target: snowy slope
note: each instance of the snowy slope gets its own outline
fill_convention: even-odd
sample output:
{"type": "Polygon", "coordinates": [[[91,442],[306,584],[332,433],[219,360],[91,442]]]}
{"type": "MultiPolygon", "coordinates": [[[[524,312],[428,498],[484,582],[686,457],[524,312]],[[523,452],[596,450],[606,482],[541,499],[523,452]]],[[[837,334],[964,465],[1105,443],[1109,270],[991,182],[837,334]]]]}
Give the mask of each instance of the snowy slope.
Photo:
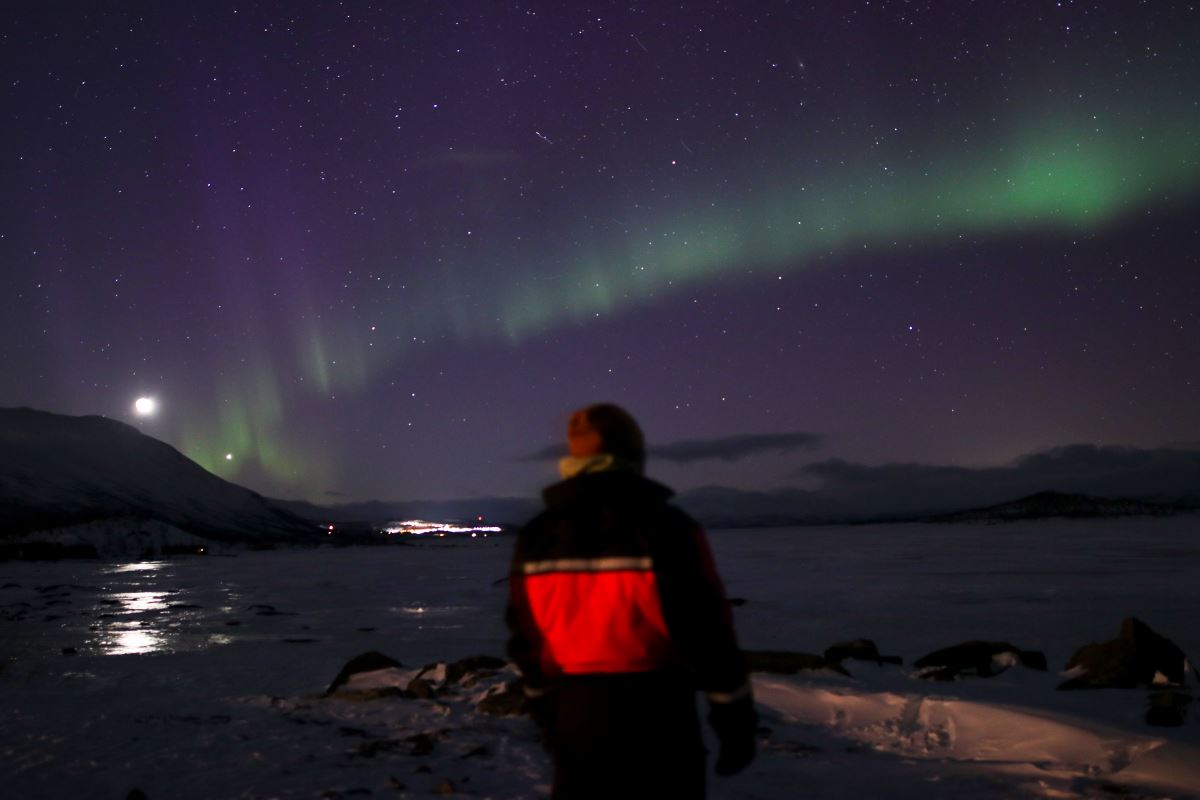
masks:
{"type": "Polygon", "coordinates": [[[110,521],[118,528],[144,527],[157,521],[176,532],[222,541],[276,541],[319,536],[315,527],[253,492],[211,474],[168,445],[115,420],[96,416],[72,417],[23,408],[0,410],[0,537],[8,538],[56,528],[59,539],[82,531],[91,536],[100,535],[96,523],[110,521]]]}

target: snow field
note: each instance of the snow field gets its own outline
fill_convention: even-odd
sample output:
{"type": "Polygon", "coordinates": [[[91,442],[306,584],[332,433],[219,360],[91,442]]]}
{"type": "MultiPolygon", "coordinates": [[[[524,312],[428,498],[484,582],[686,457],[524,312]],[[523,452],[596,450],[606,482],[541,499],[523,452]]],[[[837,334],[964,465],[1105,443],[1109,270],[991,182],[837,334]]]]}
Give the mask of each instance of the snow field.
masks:
{"type": "MultiPolygon", "coordinates": [[[[480,654],[503,654],[506,541],[490,540],[451,546],[263,552],[143,563],[63,562],[0,564],[0,783],[11,797],[124,797],[136,785],[150,798],[387,797],[540,797],[548,793],[549,766],[526,719],[480,714],[475,703],[512,676],[502,669],[428,700],[320,694],[347,659],[377,649],[404,663],[396,674],[374,676],[385,685],[405,683],[422,665],[480,654]]],[[[742,775],[709,783],[714,798],[867,797],[1200,797],[1200,728],[1194,706],[1183,728],[1150,728],[1143,723],[1146,691],[1056,692],[1057,672],[1078,645],[1114,637],[1121,618],[1135,614],[1195,657],[1200,586],[1200,540],[1196,518],[1000,525],[878,526],[713,532],[711,539],[730,594],[748,601],[735,610],[740,634],[747,648],[819,652],[836,641],[868,636],[909,663],[927,652],[969,639],[1001,639],[1047,653],[1048,674],[1015,667],[994,678],[932,683],[912,679],[908,668],[846,662],[854,678],[822,674],[755,676],[763,730],[759,759],[742,775]]]]}

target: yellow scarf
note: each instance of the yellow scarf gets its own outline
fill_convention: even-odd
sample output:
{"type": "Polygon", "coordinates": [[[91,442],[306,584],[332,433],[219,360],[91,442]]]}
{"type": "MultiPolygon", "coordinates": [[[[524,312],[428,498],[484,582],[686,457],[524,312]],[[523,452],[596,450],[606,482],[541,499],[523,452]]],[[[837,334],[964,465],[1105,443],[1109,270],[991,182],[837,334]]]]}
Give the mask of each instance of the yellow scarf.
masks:
{"type": "Polygon", "coordinates": [[[558,463],[560,476],[565,480],[583,474],[613,471],[632,471],[638,474],[642,474],[642,469],[634,462],[606,453],[602,453],[589,456],[565,456],[558,463]]]}

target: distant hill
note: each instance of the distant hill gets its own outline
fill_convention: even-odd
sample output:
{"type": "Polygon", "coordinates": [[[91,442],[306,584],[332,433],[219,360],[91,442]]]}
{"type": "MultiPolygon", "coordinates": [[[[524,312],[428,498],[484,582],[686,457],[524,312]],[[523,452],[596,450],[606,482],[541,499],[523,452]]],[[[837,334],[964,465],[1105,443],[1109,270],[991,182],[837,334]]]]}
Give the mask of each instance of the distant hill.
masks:
{"type": "Polygon", "coordinates": [[[170,446],[120,422],[99,416],[72,417],[24,408],[0,409],[0,546],[11,551],[13,541],[34,541],[38,532],[52,531],[56,541],[70,541],[72,531],[85,539],[121,537],[122,531],[159,535],[179,533],[204,540],[261,544],[321,539],[314,525],[254,492],[213,475],[170,446]]]}
{"type": "Polygon", "coordinates": [[[1045,491],[1010,501],[986,507],[958,511],[923,518],[928,521],[941,522],[965,522],[1017,520],[1059,517],[1077,518],[1131,516],[1163,516],[1196,510],[1183,505],[1150,502],[1133,499],[1117,499],[1049,491],[1045,491]]]}
{"type": "MultiPolygon", "coordinates": [[[[1002,503],[968,509],[924,512],[866,511],[846,502],[832,502],[816,493],[795,489],[781,489],[770,492],[757,492],[710,485],[680,493],[673,501],[709,529],[774,527],[905,522],[962,522],[1070,517],[1159,516],[1198,510],[1193,504],[1155,502],[1046,491],[1002,503]]],[[[326,506],[299,501],[275,501],[302,517],[321,523],[380,523],[390,520],[417,518],[445,521],[468,520],[481,516],[492,523],[513,526],[523,524],[541,509],[540,501],[530,498],[483,498],[467,500],[391,502],[373,501],[326,506]]]]}

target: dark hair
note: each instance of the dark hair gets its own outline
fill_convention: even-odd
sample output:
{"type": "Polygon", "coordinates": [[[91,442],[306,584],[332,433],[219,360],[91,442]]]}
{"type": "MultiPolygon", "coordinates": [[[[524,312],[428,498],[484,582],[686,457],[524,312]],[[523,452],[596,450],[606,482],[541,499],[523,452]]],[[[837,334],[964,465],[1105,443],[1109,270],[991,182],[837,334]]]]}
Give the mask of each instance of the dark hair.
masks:
{"type": "Polygon", "coordinates": [[[572,424],[580,414],[585,418],[587,425],[598,433],[603,445],[603,451],[632,462],[640,466],[644,466],[646,457],[644,439],[641,428],[631,414],[615,404],[601,403],[588,406],[572,416],[572,424]]]}

